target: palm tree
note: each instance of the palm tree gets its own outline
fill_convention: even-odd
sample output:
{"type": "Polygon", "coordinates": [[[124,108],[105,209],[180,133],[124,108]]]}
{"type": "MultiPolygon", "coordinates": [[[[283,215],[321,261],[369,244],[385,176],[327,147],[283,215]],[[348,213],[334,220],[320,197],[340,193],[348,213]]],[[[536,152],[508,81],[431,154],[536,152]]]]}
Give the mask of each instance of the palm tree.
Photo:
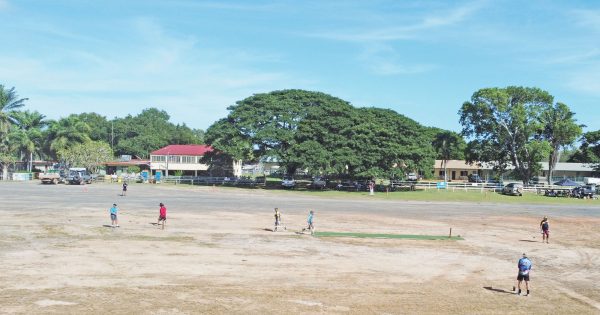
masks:
{"type": "Polygon", "coordinates": [[[458,134],[448,131],[445,131],[438,133],[432,143],[432,145],[436,151],[438,156],[442,161],[442,166],[444,169],[444,181],[447,182],[447,164],[448,160],[462,156],[463,145],[464,143],[458,134]]]}
{"type": "Polygon", "coordinates": [[[41,156],[41,151],[43,144],[43,130],[48,124],[44,115],[36,111],[32,112],[28,111],[15,112],[14,117],[19,128],[11,136],[11,141],[15,141],[18,148],[28,163],[28,168],[30,172],[32,169],[32,163],[34,154],[41,156]]]}
{"type": "Polygon", "coordinates": [[[582,133],[582,129],[585,125],[579,125],[574,117],[575,115],[566,104],[560,102],[550,106],[542,113],[541,121],[545,124],[543,132],[543,137],[550,142],[551,148],[549,155],[549,170],[547,176],[548,184],[552,184],[553,180],[552,180],[554,169],[560,158],[561,149],[572,145],[582,133]]]}
{"type": "Polygon", "coordinates": [[[2,140],[7,134],[12,124],[16,122],[14,117],[16,109],[23,107],[28,99],[26,98],[19,99],[14,87],[10,89],[6,89],[3,85],[0,85],[0,140],[2,140]]]}
{"type": "Polygon", "coordinates": [[[29,99],[25,98],[19,99],[14,87],[10,89],[6,89],[4,85],[0,85],[0,164],[2,164],[3,172],[3,180],[8,179],[8,165],[14,163],[13,144],[9,142],[8,135],[12,125],[16,122],[14,116],[17,109],[24,106],[24,103],[29,99]]]}
{"type": "Polygon", "coordinates": [[[64,150],[74,144],[87,142],[91,140],[89,135],[92,129],[86,123],[82,121],[74,114],[56,121],[52,121],[47,131],[46,140],[47,140],[46,149],[49,154],[55,158],[57,158],[61,151],[64,150]]]}

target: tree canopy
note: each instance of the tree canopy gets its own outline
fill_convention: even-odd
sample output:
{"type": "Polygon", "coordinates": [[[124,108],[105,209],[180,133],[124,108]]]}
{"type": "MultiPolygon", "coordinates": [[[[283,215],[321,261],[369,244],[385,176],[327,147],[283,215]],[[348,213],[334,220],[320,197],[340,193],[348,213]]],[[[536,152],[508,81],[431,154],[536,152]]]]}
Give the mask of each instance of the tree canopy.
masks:
{"type": "Polygon", "coordinates": [[[299,169],[307,170],[310,174],[345,174],[349,176],[367,178],[390,176],[403,176],[408,171],[419,170],[430,174],[435,156],[426,128],[414,121],[391,110],[376,108],[356,108],[346,101],[323,93],[300,90],[284,90],[261,94],[257,94],[238,102],[229,108],[230,114],[209,127],[206,134],[207,143],[237,159],[257,159],[264,156],[276,157],[289,175],[293,174],[299,169]]]}
{"type": "Polygon", "coordinates": [[[472,162],[478,161],[493,163],[498,171],[505,171],[509,166],[513,166],[517,175],[526,183],[541,169],[540,162],[551,152],[551,145],[547,140],[539,136],[544,128],[544,124],[540,118],[544,110],[553,104],[553,97],[547,92],[537,88],[510,86],[505,88],[487,88],[476,91],[468,102],[464,102],[459,112],[463,135],[472,139],[467,149],[467,161],[472,162]]]}

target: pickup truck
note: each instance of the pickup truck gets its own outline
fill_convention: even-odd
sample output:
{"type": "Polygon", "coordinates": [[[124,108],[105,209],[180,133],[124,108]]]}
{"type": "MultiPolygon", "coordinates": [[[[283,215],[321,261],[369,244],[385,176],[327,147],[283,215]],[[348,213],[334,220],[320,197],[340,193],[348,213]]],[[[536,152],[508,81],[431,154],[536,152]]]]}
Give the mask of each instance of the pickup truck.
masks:
{"type": "Polygon", "coordinates": [[[41,179],[42,184],[57,184],[62,181],[61,175],[58,171],[54,172],[50,171],[51,172],[41,173],[39,176],[40,181],[41,179]]]}

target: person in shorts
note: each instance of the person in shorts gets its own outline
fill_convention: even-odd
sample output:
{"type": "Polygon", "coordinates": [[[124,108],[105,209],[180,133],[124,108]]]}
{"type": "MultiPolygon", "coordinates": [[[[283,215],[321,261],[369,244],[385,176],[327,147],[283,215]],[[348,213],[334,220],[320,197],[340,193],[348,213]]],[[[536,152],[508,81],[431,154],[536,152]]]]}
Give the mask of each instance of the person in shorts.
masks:
{"type": "Polygon", "coordinates": [[[162,229],[164,229],[166,222],[166,216],[167,210],[163,203],[158,204],[160,205],[159,214],[157,225],[161,225],[161,220],[162,222],[162,229]]]}
{"type": "Polygon", "coordinates": [[[314,211],[311,210],[309,213],[307,220],[307,224],[308,224],[307,228],[303,228],[302,231],[303,232],[307,230],[309,230],[312,236],[313,234],[314,236],[314,211]]]}
{"type": "Polygon", "coordinates": [[[546,241],[547,244],[549,244],[549,222],[547,216],[546,218],[546,215],[540,223],[540,228],[542,233],[543,239],[542,243],[543,242],[546,241]]]}
{"type": "Polygon", "coordinates": [[[117,204],[113,204],[109,211],[110,212],[111,222],[111,227],[119,227],[118,223],[118,219],[117,217],[118,211],[117,204]]]}
{"type": "Polygon", "coordinates": [[[122,186],[122,196],[126,196],[127,192],[128,185],[125,181],[122,186]]]}
{"type": "Polygon", "coordinates": [[[518,283],[518,290],[516,294],[519,295],[521,294],[521,284],[524,280],[527,292],[526,297],[530,294],[529,284],[530,278],[530,272],[532,267],[532,263],[529,259],[525,253],[524,252],[522,257],[518,262],[518,275],[517,279],[518,283]]]}
{"type": "Polygon", "coordinates": [[[281,218],[281,214],[278,208],[276,208],[274,209],[275,213],[274,215],[275,221],[275,223],[273,231],[276,232],[278,228],[282,223],[281,218]]]}

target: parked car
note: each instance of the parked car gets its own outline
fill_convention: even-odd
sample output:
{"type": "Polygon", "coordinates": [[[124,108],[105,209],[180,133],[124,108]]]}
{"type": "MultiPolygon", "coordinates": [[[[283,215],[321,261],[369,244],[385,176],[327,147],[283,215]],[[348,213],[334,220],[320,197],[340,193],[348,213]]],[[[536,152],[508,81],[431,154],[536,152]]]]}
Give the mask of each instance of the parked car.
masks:
{"type": "Polygon", "coordinates": [[[481,178],[479,174],[472,174],[468,176],[468,181],[472,183],[485,183],[485,180],[482,178],[481,178]]]}
{"type": "Polygon", "coordinates": [[[67,182],[72,185],[76,184],[77,185],[81,185],[85,183],[90,184],[92,183],[93,178],[91,174],[84,168],[70,168],[69,170],[69,174],[67,178],[67,182]]]}
{"type": "Polygon", "coordinates": [[[418,175],[415,173],[409,173],[407,176],[407,180],[410,181],[417,181],[418,179],[418,175]]]}
{"type": "Polygon", "coordinates": [[[325,178],[321,177],[314,177],[312,182],[310,183],[309,188],[312,189],[325,189],[327,186],[327,181],[325,178]]]}
{"type": "Polygon", "coordinates": [[[594,199],[597,192],[596,185],[595,185],[589,184],[591,185],[586,185],[574,188],[571,192],[571,196],[582,199],[585,198],[589,198],[594,199]]]}
{"type": "Polygon", "coordinates": [[[523,184],[515,183],[509,183],[511,184],[507,184],[502,190],[502,194],[509,195],[511,195],[522,196],[523,188],[523,184]]]}
{"type": "Polygon", "coordinates": [[[296,184],[296,183],[293,177],[289,176],[287,176],[283,178],[281,182],[281,186],[284,188],[292,189],[295,188],[296,184]]]}

